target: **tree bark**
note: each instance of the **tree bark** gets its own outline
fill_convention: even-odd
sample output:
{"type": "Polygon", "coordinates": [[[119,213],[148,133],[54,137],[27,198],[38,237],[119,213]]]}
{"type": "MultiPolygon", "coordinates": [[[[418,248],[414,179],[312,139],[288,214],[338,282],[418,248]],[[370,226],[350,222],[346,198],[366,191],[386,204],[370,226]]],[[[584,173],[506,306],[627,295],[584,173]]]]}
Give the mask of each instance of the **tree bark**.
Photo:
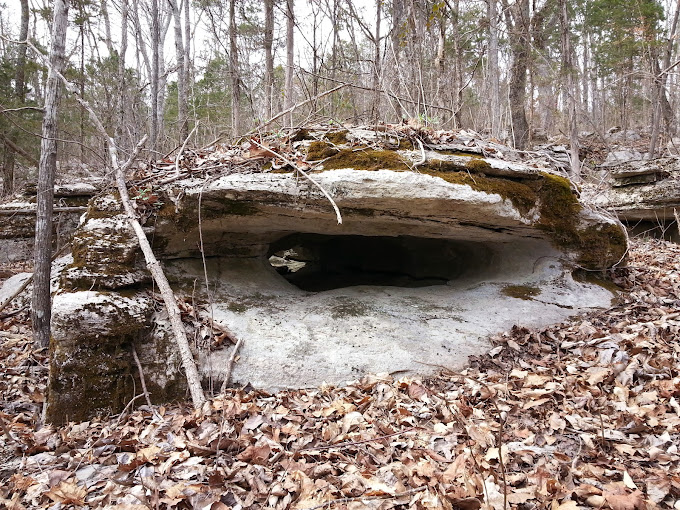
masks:
{"type": "MultiPolygon", "coordinates": [[[[284,91],[284,110],[289,110],[293,105],[293,83],[294,61],[294,26],[295,22],[294,13],[294,0],[287,0],[286,5],[286,16],[287,20],[286,27],[286,53],[287,57],[286,62],[285,82],[284,91]]],[[[292,109],[285,119],[285,123],[290,127],[293,127],[293,115],[292,109]]]]}
{"type": "Polygon", "coordinates": [[[498,21],[497,0],[487,0],[487,13],[489,20],[489,70],[490,92],[491,99],[490,104],[491,132],[492,137],[498,139],[500,136],[501,112],[500,107],[500,73],[498,59],[499,48],[498,45],[498,21]]]}
{"type": "MultiPolygon", "coordinates": [[[[188,106],[186,73],[185,48],[183,39],[180,7],[177,0],[168,0],[171,8],[174,21],[174,31],[177,66],[177,90],[178,112],[178,124],[179,144],[187,139],[189,131],[188,124],[188,106]]],[[[184,0],[187,4],[189,0],[184,0]]]]}
{"type": "Polygon", "coordinates": [[[230,51],[230,64],[231,86],[232,90],[231,97],[231,101],[232,135],[235,137],[239,135],[241,126],[240,106],[241,98],[241,89],[240,84],[241,82],[239,64],[237,38],[237,30],[235,14],[236,0],[230,0],[229,7],[229,29],[230,51]]]}
{"type": "MultiPolygon", "coordinates": [[[[17,147],[18,137],[14,129],[10,133],[4,148],[5,154],[3,165],[3,184],[2,195],[6,196],[12,194],[14,190],[15,151],[14,147],[17,147]]],[[[17,54],[15,76],[15,96],[19,105],[25,104],[25,84],[26,52],[27,48],[26,44],[19,44],[17,54]]],[[[19,41],[24,41],[28,38],[29,16],[29,9],[28,0],[21,0],[21,19],[19,41]]]]}
{"type": "Polygon", "coordinates": [[[51,267],[53,199],[54,195],[54,178],[56,171],[57,139],[57,115],[60,97],[60,88],[59,74],[63,71],[65,64],[65,43],[68,20],[68,0],[55,0],[50,51],[50,66],[46,88],[45,109],[42,126],[42,139],[37,191],[37,207],[34,255],[34,282],[32,300],[32,323],[34,342],[41,347],[49,346],[51,332],[50,328],[51,312],[50,276],[51,267]]]}
{"type": "Polygon", "coordinates": [[[152,0],[151,7],[151,65],[150,88],[151,116],[150,150],[156,150],[158,144],[159,128],[158,118],[159,92],[159,68],[160,34],[159,11],[158,0],[152,0]]]}
{"type": "Polygon", "coordinates": [[[274,61],[272,47],[273,49],[274,19],[274,0],[264,0],[264,13],[265,17],[264,34],[265,68],[265,118],[268,119],[272,117],[274,113],[274,61]]]}
{"type": "Polygon", "coordinates": [[[117,74],[118,78],[117,91],[117,116],[115,137],[118,147],[122,147],[122,142],[124,134],[124,127],[126,106],[125,102],[126,82],[126,73],[125,64],[127,48],[128,14],[129,16],[128,0],[121,0],[121,38],[120,49],[118,53],[118,65],[117,74]]]}
{"type": "Polygon", "coordinates": [[[561,14],[561,36],[563,76],[566,82],[566,96],[567,100],[570,148],[570,166],[571,174],[576,177],[580,176],[580,163],[576,111],[575,82],[570,35],[570,23],[567,0],[560,0],[561,14]]]}
{"type": "Polygon", "coordinates": [[[530,47],[529,0],[517,0],[512,9],[513,23],[511,34],[512,63],[510,72],[509,91],[510,108],[511,112],[513,143],[516,148],[522,150],[526,147],[529,137],[529,128],[525,111],[527,75],[530,47]]]}

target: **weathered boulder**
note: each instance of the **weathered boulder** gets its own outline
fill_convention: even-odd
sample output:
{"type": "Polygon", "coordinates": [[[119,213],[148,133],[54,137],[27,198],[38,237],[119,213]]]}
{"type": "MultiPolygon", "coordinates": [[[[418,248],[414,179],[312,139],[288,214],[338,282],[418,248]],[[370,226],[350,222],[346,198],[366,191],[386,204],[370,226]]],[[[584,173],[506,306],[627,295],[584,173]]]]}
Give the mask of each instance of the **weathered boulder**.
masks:
{"type": "MultiPolygon", "coordinates": [[[[626,237],[619,222],[582,206],[568,180],[552,173],[550,167],[482,155],[478,148],[454,139],[404,147],[379,132],[357,131],[316,134],[316,141],[300,140],[293,148],[324,164],[313,169],[312,176],[335,200],[343,216],[339,225],[333,209],[318,187],[268,158],[254,171],[245,148],[203,159],[214,169],[216,158],[229,159],[230,172],[210,178],[171,179],[146,193],[139,208],[155,208],[145,225],[196,335],[196,357],[207,384],[220,384],[232,349],[211,349],[205,325],[212,321],[227,327],[244,342],[231,381],[267,389],[343,383],[367,372],[434,372],[439,365],[459,370],[470,356],[488,350],[487,336],[519,323],[530,326],[559,321],[590,308],[608,305],[613,294],[601,286],[572,278],[577,268],[601,270],[620,262],[626,250],[626,237]],[[233,172],[235,158],[248,162],[248,171],[233,172]],[[276,171],[265,171],[270,161],[276,171]]],[[[157,308],[135,239],[113,197],[95,198],[74,242],[73,265],[62,273],[62,288],[54,300],[54,330],[47,417],[55,422],[86,417],[97,411],[116,411],[133,396],[136,373],[130,351],[138,351],[153,398],[159,401],[183,397],[184,385],[164,312],[157,308]],[[81,362],[89,367],[82,376],[81,362]]]]}

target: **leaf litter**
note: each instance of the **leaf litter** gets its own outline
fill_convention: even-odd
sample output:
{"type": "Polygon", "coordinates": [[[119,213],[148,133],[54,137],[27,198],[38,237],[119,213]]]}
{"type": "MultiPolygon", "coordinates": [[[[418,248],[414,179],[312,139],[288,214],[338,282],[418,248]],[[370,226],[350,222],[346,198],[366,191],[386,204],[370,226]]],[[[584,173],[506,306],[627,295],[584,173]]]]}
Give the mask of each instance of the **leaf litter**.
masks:
{"type": "Polygon", "coordinates": [[[495,347],[488,355],[475,357],[466,371],[455,373],[443,367],[439,376],[423,378],[370,375],[348,386],[269,393],[232,388],[195,412],[182,404],[156,407],[156,415],[144,405],[124,416],[108,417],[56,428],[39,423],[46,390],[47,352],[32,348],[26,313],[13,316],[0,325],[0,357],[3,366],[0,453],[0,507],[18,510],[31,508],[190,509],[397,509],[401,508],[478,510],[599,508],[615,510],[680,509],[680,246],[658,240],[632,241],[628,266],[616,272],[615,280],[623,289],[612,308],[537,331],[519,327],[493,338],[495,347]]]}

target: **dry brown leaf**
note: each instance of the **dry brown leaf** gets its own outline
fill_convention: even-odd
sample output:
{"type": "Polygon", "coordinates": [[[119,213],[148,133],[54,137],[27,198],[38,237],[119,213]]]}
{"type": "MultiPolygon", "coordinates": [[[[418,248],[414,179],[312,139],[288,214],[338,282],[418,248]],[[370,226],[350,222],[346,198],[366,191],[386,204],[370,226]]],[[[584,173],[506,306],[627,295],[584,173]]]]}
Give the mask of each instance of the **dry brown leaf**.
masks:
{"type": "Polygon", "coordinates": [[[56,503],[60,503],[66,505],[79,505],[81,506],[85,504],[85,499],[88,493],[84,487],[79,487],[76,483],[63,481],[59,485],[45,492],[44,495],[48,497],[56,503]]]}

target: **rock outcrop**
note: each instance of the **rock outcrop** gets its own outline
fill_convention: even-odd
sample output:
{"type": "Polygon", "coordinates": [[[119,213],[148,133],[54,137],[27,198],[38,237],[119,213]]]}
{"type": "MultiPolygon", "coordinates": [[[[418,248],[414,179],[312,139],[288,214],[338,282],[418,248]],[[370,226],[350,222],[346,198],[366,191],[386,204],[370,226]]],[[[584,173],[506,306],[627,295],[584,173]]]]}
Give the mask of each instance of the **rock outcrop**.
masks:
{"type": "Polygon", "coordinates": [[[680,158],[670,157],[651,160],[638,159],[608,162],[598,168],[606,172],[605,187],[588,188],[585,197],[589,202],[612,212],[628,225],[634,234],[649,232],[658,234],[677,240],[678,232],[675,215],[676,210],[680,215],[680,158]]]}
{"type": "MultiPolygon", "coordinates": [[[[266,389],[343,383],[367,372],[434,372],[438,366],[460,369],[470,355],[488,350],[487,336],[519,323],[530,326],[555,322],[593,307],[606,306],[613,295],[605,287],[573,278],[575,269],[603,270],[622,261],[627,240],[619,222],[582,206],[568,180],[554,173],[548,161],[521,162],[508,148],[449,135],[409,138],[378,131],[356,129],[299,133],[287,147],[242,146],[194,156],[184,175],[158,176],[159,186],[136,187],[139,209],[147,219],[146,227],[195,333],[197,358],[207,384],[220,384],[231,349],[209,332],[211,323],[227,327],[244,342],[231,381],[266,389]],[[286,150],[286,160],[297,160],[338,205],[344,222],[338,225],[333,208],[318,188],[275,156],[286,150]],[[200,168],[222,169],[206,178],[200,168]]],[[[54,298],[53,349],[47,414],[51,421],[85,418],[98,411],[116,411],[132,398],[137,374],[130,352],[138,351],[152,396],[157,402],[184,396],[184,384],[164,312],[157,305],[135,239],[113,196],[96,198],[74,239],[73,264],[62,273],[62,288],[54,298]]]]}
{"type": "MultiPolygon", "coordinates": [[[[33,250],[35,230],[36,193],[35,187],[27,187],[22,195],[0,204],[0,262],[13,262],[29,260],[33,257],[33,250]]],[[[70,185],[55,185],[54,220],[54,247],[60,246],[67,243],[79,222],[80,216],[85,212],[88,201],[98,191],[97,187],[91,184],[82,183],[70,185]]]]}

